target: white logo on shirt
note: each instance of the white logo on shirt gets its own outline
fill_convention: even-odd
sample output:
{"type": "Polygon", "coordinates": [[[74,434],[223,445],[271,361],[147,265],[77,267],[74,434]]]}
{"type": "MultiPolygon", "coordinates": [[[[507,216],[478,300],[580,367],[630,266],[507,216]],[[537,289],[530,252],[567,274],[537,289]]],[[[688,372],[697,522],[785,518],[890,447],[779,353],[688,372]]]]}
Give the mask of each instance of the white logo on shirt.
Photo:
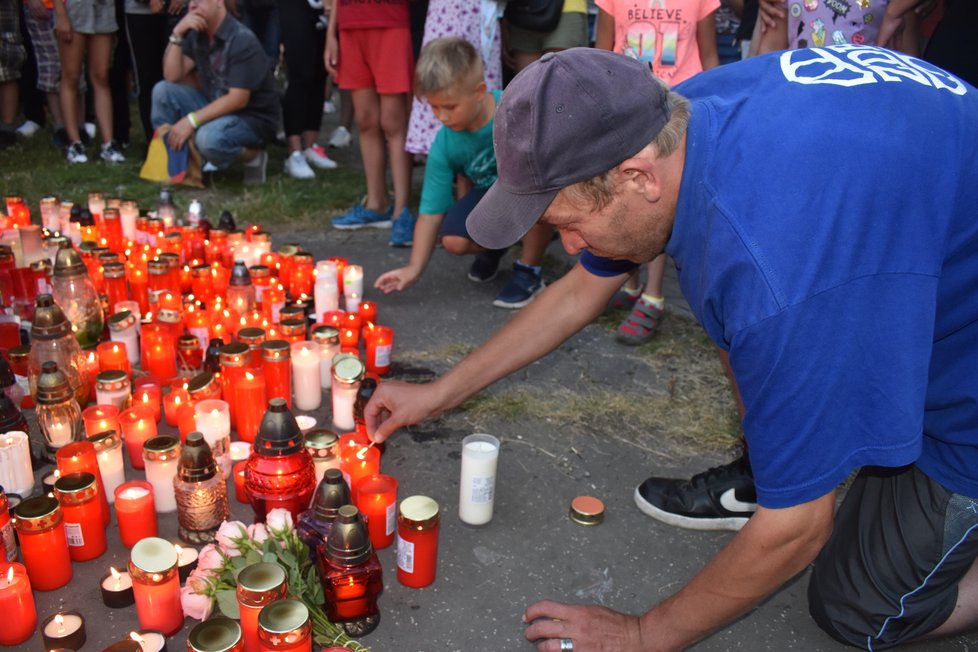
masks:
{"type": "Polygon", "coordinates": [[[964,95],[968,88],[954,76],[924,61],[896,52],[871,46],[847,44],[829,47],[786,51],[780,55],[781,69],[787,81],[804,84],[830,84],[849,87],[872,83],[887,82],[913,81],[922,85],[950,91],[957,95],[964,95]]]}

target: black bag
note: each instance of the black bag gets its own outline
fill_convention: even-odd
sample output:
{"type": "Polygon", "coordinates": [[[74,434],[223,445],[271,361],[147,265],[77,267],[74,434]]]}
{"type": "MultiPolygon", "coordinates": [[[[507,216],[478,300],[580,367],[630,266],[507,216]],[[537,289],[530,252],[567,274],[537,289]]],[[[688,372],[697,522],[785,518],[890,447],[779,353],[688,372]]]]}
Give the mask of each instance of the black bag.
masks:
{"type": "Polygon", "coordinates": [[[531,31],[547,33],[554,31],[559,23],[563,6],[563,0],[511,0],[507,4],[504,15],[510,24],[531,31]]]}

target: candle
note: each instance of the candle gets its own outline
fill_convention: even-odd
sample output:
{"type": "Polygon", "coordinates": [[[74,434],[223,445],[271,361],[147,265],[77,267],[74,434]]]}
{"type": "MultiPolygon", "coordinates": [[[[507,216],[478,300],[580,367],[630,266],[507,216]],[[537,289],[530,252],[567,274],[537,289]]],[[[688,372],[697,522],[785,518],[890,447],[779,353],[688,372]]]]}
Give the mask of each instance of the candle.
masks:
{"type": "Polygon", "coordinates": [[[8,563],[0,562],[0,612],[4,617],[4,625],[0,630],[0,645],[9,646],[22,644],[31,637],[37,625],[37,613],[29,578],[25,567],[18,563],[8,563]]]}
{"type": "Polygon", "coordinates": [[[144,481],[130,481],[117,488],[115,492],[115,506],[121,542],[125,547],[130,548],[141,539],[157,536],[157,520],[152,485],[144,481]]]}
{"type": "Polygon", "coordinates": [[[368,531],[372,545],[378,550],[390,546],[394,539],[397,509],[396,501],[397,487],[397,482],[395,478],[382,474],[373,474],[362,478],[357,485],[356,505],[367,520],[368,531]]]}
{"type": "Polygon", "coordinates": [[[242,640],[242,627],[236,620],[222,616],[216,616],[193,626],[187,638],[187,652],[241,652],[244,648],[242,640]]]}
{"type": "Polygon", "coordinates": [[[96,434],[111,430],[119,432],[120,428],[119,419],[120,409],[114,405],[96,405],[86,408],[82,413],[82,418],[84,423],[86,436],[90,437],[96,434]]]}
{"type": "Polygon", "coordinates": [[[196,569],[199,555],[199,551],[194,548],[181,546],[174,544],[178,559],[178,572],[181,583],[185,582],[191,573],[196,569]]]}
{"type": "Polygon", "coordinates": [[[121,411],[129,407],[131,392],[131,384],[127,371],[117,370],[101,371],[96,377],[96,404],[101,405],[113,405],[121,411]]]}
{"type": "Polygon", "coordinates": [[[339,330],[339,338],[340,344],[343,349],[355,349],[358,347],[359,337],[359,329],[344,327],[339,330]]]}
{"type": "Polygon", "coordinates": [[[346,432],[353,430],[355,426],[353,408],[360,382],[363,377],[365,370],[363,365],[357,357],[347,354],[337,354],[333,360],[333,379],[331,387],[332,409],[333,424],[337,431],[346,432]]]}
{"type": "Polygon", "coordinates": [[[321,357],[320,366],[320,384],[323,389],[327,389],[331,387],[332,374],[332,360],[339,351],[339,335],[338,331],[335,327],[326,325],[321,325],[314,328],[312,332],[312,340],[319,344],[321,357]]]}
{"type": "Polygon", "coordinates": [[[115,342],[109,342],[99,343],[96,348],[98,353],[99,361],[99,371],[117,370],[124,371],[128,374],[131,370],[127,349],[125,343],[115,342]]]}
{"type": "Polygon", "coordinates": [[[143,539],[134,545],[130,554],[129,569],[133,581],[137,615],[141,628],[158,630],[169,637],[175,634],[183,627],[184,619],[180,598],[180,586],[177,565],[179,560],[174,546],[164,539],[152,537],[143,539]]]}
{"type": "Polygon", "coordinates": [[[334,432],[320,428],[305,433],[305,446],[313,460],[315,473],[315,480],[317,488],[327,469],[333,468],[340,469],[341,461],[338,452],[338,437],[334,432]]]}
{"type": "Polygon", "coordinates": [[[62,512],[58,502],[54,497],[43,496],[24,500],[14,509],[15,525],[21,546],[21,552],[33,590],[50,591],[66,585],[72,578],[71,558],[66,538],[62,512]]]}
{"type": "Polygon", "coordinates": [[[163,435],[152,438],[144,444],[143,453],[146,475],[146,479],[153,487],[154,504],[158,513],[163,513],[176,511],[176,503],[174,487],[174,478],[177,472],[180,450],[180,443],[178,439],[171,436],[163,435]]]}
{"type": "Polygon", "coordinates": [[[57,468],[45,474],[42,478],[42,493],[46,494],[53,493],[55,483],[60,476],[60,472],[57,468]]]}
{"type": "Polygon", "coordinates": [[[352,292],[345,295],[345,308],[347,312],[358,312],[361,296],[359,293],[352,292]]]}
{"type": "Polygon", "coordinates": [[[230,455],[232,463],[234,463],[247,460],[251,453],[252,443],[240,441],[235,441],[230,443],[230,455]]]}
{"type": "Polygon", "coordinates": [[[105,485],[99,469],[94,444],[88,441],[83,441],[70,444],[58,450],[56,454],[56,460],[58,468],[62,475],[78,472],[86,472],[91,474],[95,477],[98,496],[98,501],[101,506],[103,527],[107,525],[110,519],[109,506],[105,490],[105,485]]]}
{"type": "Polygon", "coordinates": [[[259,652],[263,649],[258,639],[258,621],[260,613],[265,606],[286,596],[288,587],[285,570],[276,563],[260,562],[243,568],[237,577],[236,597],[238,601],[244,647],[244,652],[259,652]]]}
{"type": "Polygon", "coordinates": [[[86,472],[63,474],[55,484],[55,496],[62,508],[64,529],[71,559],[75,561],[86,561],[97,558],[105,552],[107,545],[102,515],[97,499],[98,493],[95,476],[86,472]]]}
{"type": "Polygon", "coordinates": [[[316,342],[302,341],[291,344],[292,383],[294,396],[294,405],[297,410],[310,411],[320,408],[322,395],[320,375],[321,356],[319,346],[316,342]]]}
{"type": "Polygon", "coordinates": [[[156,419],[150,407],[136,405],[120,414],[120,425],[122,429],[123,437],[129,456],[131,464],[135,469],[144,469],[144,464],[142,452],[145,441],[157,435],[156,419]]]}
{"type": "Polygon", "coordinates": [[[140,648],[140,652],[166,652],[166,639],[162,632],[151,630],[141,630],[137,632],[130,632],[130,638],[139,644],[140,648]]]}
{"type": "Polygon", "coordinates": [[[258,618],[258,636],[261,652],[312,652],[312,625],[307,607],[302,601],[291,599],[281,599],[272,602],[262,609],[258,618]]]}
{"type": "Polygon", "coordinates": [[[194,408],[196,430],[202,433],[211,450],[213,455],[225,478],[230,476],[232,463],[230,435],[230,412],[228,402],[217,399],[209,399],[199,402],[194,408]]]}
{"type": "Polygon", "coordinates": [[[86,631],[83,617],[78,612],[60,612],[44,620],[41,625],[44,648],[49,650],[59,648],[71,650],[79,650],[86,641],[86,631]]]}
{"type": "Polygon", "coordinates": [[[336,278],[335,269],[327,273],[320,272],[320,268],[317,264],[317,277],[314,286],[313,292],[315,315],[320,316],[329,311],[334,311],[338,309],[338,289],[336,283],[336,278]]]}
{"type": "Polygon", "coordinates": [[[373,447],[346,447],[341,452],[341,469],[348,486],[350,487],[353,504],[357,505],[360,479],[379,473],[380,463],[380,451],[373,447]]]}
{"type": "Polygon", "coordinates": [[[164,381],[171,379],[177,375],[175,344],[172,337],[161,333],[151,341],[147,334],[145,351],[146,355],[145,368],[150,374],[164,381]]]}
{"type": "Polygon", "coordinates": [[[358,307],[358,312],[363,323],[375,323],[377,319],[377,303],[370,301],[361,301],[358,307]]]}
{"type": "Polygon", "coordinates": [[[394,337],[394,329],[385,326],[369,324],[365,331],[366,355],[366,372],[378,375],[385,375],[390,371],[392,350],[394,337]]]}
{"type": "Polygon", "coordinates": [[[414,588],[419,588],[433,584],[436,575],[438,543],[440,524],[439,505],[427,496],[411,496],[401,502],[397,523],[397,578],[403,585],[414,588]]]}
{"type": "Polygon", "coordinates": [[[344,295],[348,296],[354,293],[361,297],[363,293],[363,269],[360,265],[350,264],[345,267],[342,272],[343,281],[344,295]]]}
{"type": "Polygon", "coordinates": [[[187,403],[189,396],[185,390],[181,389],[174,389],[164,396],[163,401],[164,414],[167,425],[174,427],[178,425],[178,412],[181,406],[187,403]]]}
{"type": "Polygon", "coordinates": [[[110,608],[121,608],[133,605],[135,601],[131,577],[127,571],[121,572],[110,566],[110,572],[105,574],[102,578],[100,583],[102,600],[105,605],[110,608]]]}
{"type": "Polygon", "coordinates": [[[266,383],[264,373],[258,369],[251,369],[245,371],[241,380],[234,389],[235,395],[235,405],[238,436],[244,441],[250,442],[254,440],[265,412],[267,402],[266,391],[266,383]]]}
{"type": "Polygon", "coordinates": [[[261,344],[262,354],[262,367],[267,384],[267,399],[283,398],[290,408],[292,404],[292,395],[290,365],[290,344],[282,340],[267,340],[261,344]]]}
{"type": "Polygon", "coordinates": [[[316,426],[317,421],[314,417],[306,415],[296,415],[296,421],[299,426],[301,432],[304,434],[306,433],[316,426]]]}
{"type": "Polygon", "coordinates": [[[250,503],[250,498],[246,490],[246,473],[247,461],[243,460],[233,464],[233,475],[236,500],[242,503],[250,503]]]}
{"type": "Polygon", "coordinates": [[[161,405],[161,388],[158,382],[154,379],[148,379],[142,378],[137,381],[133,396],[133,406],[142,406],[150,409],[153,415],[154,423],[158,423],[162,412],[161,405]]]}
{"type": "Polygon", "coordinates": [[[124,465],[121,437],[116,431],[110,430],[88,437],[95,447],[99,471],[104,482],[104,488],[109,504],[113,503],[116,488],[125,482],[124,465]]]}
{"type": "Polygon", "coordinates": [[[473,525],[480,525],[490,522],[493,513],[494,491],[499,448],[499,440],[492,435],[477,433],[463,438],[459,507],[459,517],[463,522],[473,525]]]}
{"type": "MultiPolygon", "coordinates": [[[[29,438],[26,432],[20,431],[12,431],[0,436],[0,485],[5,491],[21,495],[28,495],[33,491],[34,479],[30,456],[29,438]]],[[[316,385],[318,390],[318,377],[316,385]]]]}

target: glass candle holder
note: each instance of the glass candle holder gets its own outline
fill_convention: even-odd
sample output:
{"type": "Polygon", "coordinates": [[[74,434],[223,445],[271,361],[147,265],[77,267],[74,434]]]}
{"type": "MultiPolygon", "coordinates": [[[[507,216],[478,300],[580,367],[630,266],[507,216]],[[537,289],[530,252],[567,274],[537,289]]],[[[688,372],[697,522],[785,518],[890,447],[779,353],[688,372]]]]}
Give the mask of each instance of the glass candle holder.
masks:
{"type": "Polygon", "coordinates": [[[326,542],[317,550],[317,565],[324,592],[325,601],[324,608],[328,619],[333,622],[350,622],[379,616],[377,599],[383,589],[382,569],[376,554],[372,549],[366,527],[356,507],[347,505],[340,508],[326,542]]]}
{"type": "Polygon", "coordinates": [[[204,350],[198,337],[189,333],[180,336],[177,341],[178,361],[178,375],[186,377],[193,377],[201,372],[203,364],[204,350]]]}
{"type": "Polygon", "coordinates": [[[258,621],[258,635],[262,651],[270,652],[312,652],[312,624],[308,609],[304,603],[298,600],[282,599],[271,603],[261,610],[258,621]]]}
{"type": "Polygon", "coordinates": [[[35,397],[37,405],[37,422],[43,436],[48,452],[55,452],[61,448],[84,437],[84,429],[79,406],[67,377],[53,362],[44,362],[43,371],[38,379],[35,397]]]}
{"type": "Polygon", "coordinates": [[[229,403],[232,427],[237,428],[236,414],[235,388],[242,378],[250,361],[251,353],[250,348],[245,344],[238,342],[221,347],[220,352],[222,398],[229,403]]]}
{"type": "Polygon", "coordinates": [[[231,516],[227,496],[227,486],[224,474],[220,471],[201,432],[191,432],[182,448],[174,485],[180,538],[190,543],[200,544],[213,542],[217,531],[221,524],[231,516]]]}
{"type": "Polygon", "coordinates": [[[162,413],[162,407],[161,403],[162,389],[159,381],[154,377],[143,377],[136,380],[134,384],[132,405],[148,408],[152,413],[152,417],[155,423],[159,423],[162,413]]]}
{"type": "Polygon", "coordinates": [[[177,553],[172,544],[162,538],[150,537],[141,540],[134,545],[131,551],[128,570],[132,578],[137,614],[140,626],[145,629],[158,630],[169,637],[175,634],[183,627],[184,617],[180,599],[180,587],[177,566],[177,553]]]}
{"type": "Polygon", "coordinates": [[[191,629],[187,641],[187,652],[241,652],[245,650],[243,642],[243,633],[242,626],[235,620],[221,616],[216,616],[198,624],[191,629]]]}
{"type": "Polygon", "coordinates": [[[315,476],[312,460],[304,448],[303,436],[292,414],[288,409],[283,399],[270,399],[246,467],[246,489],[257,519],[264,521],[268,512],[279,507],[288,509],[294,519],[308,507],[315,487],[314,480],[315,476]]]}
{"type": "Polygon", "coordinates": [[[340,469],[341,462],[338,450],[338,437],[335,432],[322,428],[314,428],[305,434],[305,446],[313,460],[316,486],[321,482],[326,471],[331,468],[340,469]]]}
{"type": "Polygon", "coordinates": [[[170,392],[163,397],[164,418],[168,426],[175,427],[178,425],[178,413],[181,407],[189,403],[189,394],[184,390],[180,388],[173,388],[170,392]]]}
{"type": "MultiPolygon", "coordinates": [[[[112,405],[120,411],[129,407],[131,396],[131,384],[128,373],[122,370],[110,370],[101,372],[96,377],[96,404],[101,405],[112,405]]],[[[116,343],[111,346],[121,346],[116,343]]]]}
{"type": "Polygon", "coordinates": [[[353,430],[355,426],[353,407],[358,389],[365,372],[363,364],[357,357],[346,354],[337,354],[333,360],[333,379],[331,388],[333,424],[337,431],[344,432],[353,430]]]}
{"type": "Polygon", "coordinates": [[[0,486],[7,491],[20,495],[28,495],[32,492],[34,484],[29,438],[26,432],[18,431],[12,431],[0,436],[0,486]]]}
{"type": "Polygon", "coordinates": [[[233,389],[235,397],[234,403],[238,437],[244,442],[253,442],[258,432],[265,410],[267,399],[267,385],[264,373],[261,369],[247,369],[233,389]]]}
{"type": "Polygon", "coordinates": [[[281,398],[285,400],[290,409],[292,405],[291,368],[290,361],[290,343],[283,340],[267,340],[261,345],[262,357],[262,367],[266,382],[267,399],[281,398]]]}
{"type": "Polygon", "coordinates": [[[25,567],[21,564],[0,561],[0,613],[4,614],[5,620],[4,627],[0,629],[0,645],[7,646],[18,645],[28,640],[33,634],[37,626],[37,612],[29,578],[25,567]]]}
{"type": "Polygon", "coordinates": [[[307,323],[304,317],[292,319],[282,319],[279,325],[280,336],[284,340],[290,343],[300,342],[306,340],[307,323]]]}
{"type": "Polygon", "coordinates": [[[15,525],[20,543],[22,556],[33,589],[39,591],[51,591],[66,585],[72,578],[71,558],[63,524],[63,514],[57,499],[50,497],[42,496],[24,500],[14,509],[15,525]]]}
{"type": "Polygon", "coordinates": [[[235,494],[235,499],[239,502],[247,504],[251,502],[246,487],[246,473],[247,461],[234,462],[232,468],[232,472],[235,494]]]}
{"type": "Polygon", "coordinates": [[[313,329],[311,335],[313,341],[319,344],[321,360],[320,365],[320,384],[323,389],[327,389],[331,387],[332,375],[332,363],[333,359],[340,349],[338,331],[335,327],[326,325],[320,325],[313,329]]]}
{"type": "Polygon", "coordinates": [[[62,477],[70,473],[85,472],[92,474],[96,480],[96,485],[101,512],[103,527],[108,525],[110,518],[109,504],[105,491],[105,485],[99,468],[94,444],[88,441],[82,441],[73,443],[59,449],[56,455],[56,463],[62,477]]]}
{"type": "Polygon", "coordinates": [[[180,454],[180,442],[176,437],[161,435],[146,441],[143,448],[143,455],[147,481],[152,485],[155,508],[158,513],[169,513],[177,510],[174,488],[174,479],[176,475],[180,454]]]}
{"type": "Polygon", "coordinates": [[[114,370],[125,372],[127,376],[131,371],[131,366],[128,357],[128,353],[125,345],[118,342],[100,342],[96,347],[99,360],[99,372],[114,370]]]}
{"type": "Polygon", "coordinates": [[[73,561],[87,561],[101,556],[105,551],[107,546],[104,526],[98,501],[98,490],[95,477],[91,474],[82,472],[62,475],[55,483],[55,496],[61,506],[66,537],[68,543],[70,556],[73,561]]]}
{"type": "Polygon", "coordinates": [[[366,347],[366,366],[367,372],[382,376],[390,372],[391,360],[394,338],[394,329],[385,326],[369,324],[364,330],[364,335],[366,347]]]}
{"type": "Polygon", "coordinates": [[[261,610],[270,603],[285,598],[288,590],[286,574],[283,568],[276,563],[259,562],[245,567],[237,576],[236,596],[238,604],[245,652],[261,651],[261,645],[258,636],[258,620],[261,610]]]}
{"type": "Polygon", "coordinates": [[[432,584],[436,576],[440,518],[439,505],[427,496],[411,496],[402,501],[398,511],[397,524],[397,577],[400,583],[408,587],[419,588],[432,584]]]}
{"type": "Polygon", "coordinates": [[[147,440],[157,436],[157,427],[155,419],[150,407],[135,406],[122,412],[119,418],[120,426],[132,467],[140,470],[144,468],[143,447],[147,440]]]}
{"type": "Polygon", "coordinates": [[[306,544],[310,551],[310,555],[314,558],[316,548],[325,541],[328,535],[340,507],[351,503],[350,491],[339,469],[333,468],[326,472],[321,482],[319,482],[310,508],[302,512],[299,516],[297,524],[297,531],[300,538],[306,544]]]}
{"type": "Polygon", "coordinates": [[[144,481],[130,481],[118,487],[115,492],[115,507],[121,542],[126,548],[131,548],[135,543],[144,538],[157,536],[158,528],[152,485],[144,481]]]}
{"type": "Polygon", "coordinates": [[[86,436],[89,437],[95,434],[110,430],[120,430],[119,418],[120,410],[117,406],[108,404],[100,404],[86,408],[82,413],[82,417],[85,427],[86,436]]]}
{"type": "Polygon", "coordinates": [[[393,543],[394,539],[397,520],[397,480],[389,475],[379,474],[373,474],[360,479],[357,485],[356,505],[365,518],[371,543],[376,551],[387,547],[393,543]]]}
{"type": "Polygon", "coordinates": [[[196,403],[194,408],[196,429],[201,432],[225,478],[230,477],[231,472],[230,439],[230,414],[228,402],[218,399],[208,399],[196,403]]]}
{"type": "Polygon", "coordinates": [[[354,504],[358,504],[359,488],[360,481],[369,476],[379,473],[380,467],[380,451],[375,447],[341,447],[341,468],[344,478],[351,489],[351,494],[354,504]]]}
{"type": "Polygon", "coordinates": [[[130,310],[123,310],[115,313],[108,319],[110,340],[124,347],[130,367],[140,363],[139,334],[138,318],[130,310]]]}
{"type": "Polygon", "coordinates": [[[125,482],[124,464],[121,437],[114,429],[95,434],[88,438],[95,448],[99,471],[103,480],[105,493],[110,504],[114,502],[115,489],[125,482]]]}
{"type": "Polygon", "coordinates": [[[300,341],[291,344],[291,356],[292,382],[295,408],[304,411],[311,411],[319,408],[322,400],[322,393],[320,376],[321,356],[319,346],[316,342],[300,341]]]}

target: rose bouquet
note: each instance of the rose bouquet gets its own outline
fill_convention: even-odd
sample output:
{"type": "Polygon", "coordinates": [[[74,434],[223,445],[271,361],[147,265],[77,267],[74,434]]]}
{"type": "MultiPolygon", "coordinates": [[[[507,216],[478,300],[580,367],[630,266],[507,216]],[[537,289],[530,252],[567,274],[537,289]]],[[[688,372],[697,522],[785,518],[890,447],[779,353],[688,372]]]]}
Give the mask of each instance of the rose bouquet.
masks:
{"type": "Polygon", "coordinates": [[[217,544],[204,545],[199,554],[197,568],[191,573],[180,593],[184,615],[201,620],[207,619],[216,607],[227,617],[240,619],[239,608],[236,596],[237,576],[244,567],[260,562],[277,563],[286,571],[289,597],[303,602],[309,610],[313,626],[314,641],[321,645],[341,645],[354,652],[369,652],[368,648],[350,638],[342,628],[327,619],[322,608],[324,600],[323,591],[315,566],[310,558],[309,549],[299,538],[288,510],[279,508],[269,512],[265,524],[259,523],[248,526],[238,521],[224,521],[216,535],[217,544]]]}

